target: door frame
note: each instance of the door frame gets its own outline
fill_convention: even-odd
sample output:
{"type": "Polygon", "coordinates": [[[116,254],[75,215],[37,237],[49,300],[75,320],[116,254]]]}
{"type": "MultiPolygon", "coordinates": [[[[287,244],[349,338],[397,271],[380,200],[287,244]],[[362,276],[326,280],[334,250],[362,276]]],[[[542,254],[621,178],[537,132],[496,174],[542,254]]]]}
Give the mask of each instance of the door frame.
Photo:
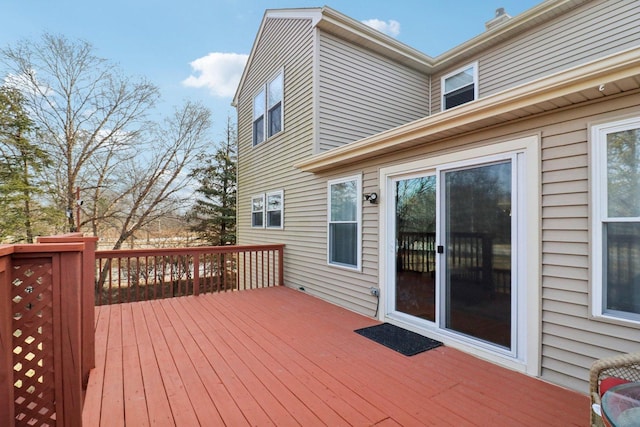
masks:
{"type": "MultiPolygon", "coordinates": [[[[533,375],[540,375],[540,351],[541,341],[540,310],[541,304],[540,241],[540,135],[533,135],[460,151],[434,155],[420,160],[384,167],[379,170],[380,195],[379,266],[380,309],[378,315],[379,320],[392,323],[439,340],[450,346],[475,354],[505,366],[533,375]],[[391,233],[395,219],[394,180],[429,173],[439,174],[442,166],[448,165],[480,164],[491,158],[505,158],[512,155],[518,164],[516,169],[522,184],[517,195],[517,203],[521,210],[521,225],[517,231],[520,235],[514,251],[526,249],[524,256],[517,256],[518,264],[513,266],[519,285],[517,301],[517,341],[513,343],[514,352],[501,350],[492,345],[487,345],[441,328],[436,322],[418,321],[414,317],[395,312],[389,308],[393,299],[391,283],[395,282],[395,268],[389,267],[394,265],[395,239],[391,233]]],[[[436,281],[440,280],[437,272],[436,281]]]]}

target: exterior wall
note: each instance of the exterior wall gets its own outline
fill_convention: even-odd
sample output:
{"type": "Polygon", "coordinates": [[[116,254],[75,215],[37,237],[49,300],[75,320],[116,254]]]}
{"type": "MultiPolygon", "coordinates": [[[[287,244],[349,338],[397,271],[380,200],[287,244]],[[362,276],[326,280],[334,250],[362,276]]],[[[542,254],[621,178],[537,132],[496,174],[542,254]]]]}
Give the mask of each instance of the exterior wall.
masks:
{"type": "Polygon", "coordinates": [[[429,112],[429,77],[409,68],[329,34],[321,32],[319,37],[318,76],[318,135],[319,153],[409,122],[427,116],[429,112]]]}
{"type": "Polygon", "coordinates": [[[484,97],[544,76],[638,45],[640,38],[638,23],[640,19],[640,3],[636,0],[595,0],[581,6],[548,22],[543,23],[535,28],[497,45],[479,55],[454,63],[433,75],[432,86],[432,104],[434,113],[441,110],[441,77],[461,66],[478,61],[479,96],[484,97]]]}
{"type": "MultiPolygon", "coordinates": [[[[363,193],[379,191],[379,169],[439,154],[535,134],[541,136],[541,278],[541,374],[544,379],[587,393],[588,368],[594,359],[616,353],[637,350],[640,340],[640,326],[602,321],[590,318],[589,193],[588,136],[590,123],[631,113],[640,114],[640,92],[612,96],[573,107],[566,107],[451,139],[443,140],[327,172],[315,174],[301,172],[292,165],[311,155],[423,116],[425,104],[409,110],[404,117],[402,103],[388,109],[383,107],[406,96],[412,106],[428,97],[415,94],[425,80],[399,67],[394,67],[383,58],[349,45],[327,34],[315,34],[310,20],[271,19],[266,22],[238,103],[239,154],[238,243],[285,243],[285,284],[371,317],[380,308],[368,289],[373,286],[386,286],[379,279],[378,249],[380,222],[380,205],[363,204],[363,249],[362,272],[327,265],[327,180],[363,174],[363,193]],[[284,132],[255,147],[251,146],[252,98],[258,88],[283,67],[285,71],[285,101],[284,132]],[[252,229],[250,225],[251,195],[284,189],[284,230],[252,229]],[[353,77],[382,66],[392,68],[391,74],[378,73],[379,81],[368,74],[361,74],[373,82],[371,86],[358,85],[353,77]],[[402,95],[381,91],[387,79],[407,80],[396,88],[402,95]],[[380,108],[366,109],[370,102],[380,108]],[[314,105],[323,107],[314,114],[314,105]],[[314,71],[318,80],[314,91],[314,71]]],[[[451,66],[433,79],[435,112],[439,109],[440,75],[475,60],[479,61],[481,97],[627,47],[640,41],[638,31],[630,35],[631,23],[640,16],[640,3],[627,0],[595,1],[551,22],[543,23],[536,32],[527,32],[475,58],[451,66]],[[591,33],[584,48],[571,38],[602,25],[609,30],[591,33]],[[540,45],[534,43],[534,37],[555,32],[540,45]],[[510,70],[502,81],[497,77],[506,70],[510,70]]]]}
{"type": "MultiPolygon", "coordinates": [[[[293,167],[296,162],[312,155],[314,142],[313,85],[315,36],[310,20],[269,19],[265,24],[241,93],[238,99],[238,139],[239,143],[238,180],[238,244],[285,243],[285,285],[295,288],[303,288],[311,294],[361,313],[372,313],[376,301],[369,293],[369,287],[377,285],[377,276],[368,276],[364,281],[362,273],[327,266],[327,182],[323,177],[301,172],[293,167]],[[252,147],[252,98],[266,81],[278,72],[284,66],[284,132],[256,146],[252,147]],[[251,227],[251,196],[280,189],[284,190],[284,229],[260,229],[251,227]]],[[[374,255],[376,248],[374,238],[368,246],[369,260],[374,255]]],[[[369,235],[375,235],[375,230],[369,229],[369,235]]]]}
{"type": "MultiPolygon", "coordinates": [[[[542,228],[541,232],[542,262],[542,357],[541,374],[544,379],[586,393],[588,389],[588,370],[594,359],[617,353],[635,351],[640,344],[640,327],[595,320],[590,317],[589,199],[588,133],[590,123],[632,114],[640,115],[640,93],[636,92],[602,102],[592,102],[578,108],[566,108],[495,129],[425,146],[386,157],[383,162],[373,161],[363,162],[352,168],[321,175],[325,180],[360,172],[364,174],[363,192],[372,191],[379,187],[378,179],[380,167],[400,164],[455,150],[460,150],[533,134],[541,134],[541,208],[542,228]]],[[[377,248],[379,221],[379,205],[364,205],[364,267],[360,280],[367,285],[377,280],[378,270],[377,248]]],[[[346,290],[356,289],[359,285],[350,281],[342,283],[346,290]]],[[[369,316],[374,314],[375,306],[369,305],[369,316]]],[[[364,308],[369,299],[362,295],[364,308]]],[[[320,193],[322,186],[315,191],[320,193]]]]}

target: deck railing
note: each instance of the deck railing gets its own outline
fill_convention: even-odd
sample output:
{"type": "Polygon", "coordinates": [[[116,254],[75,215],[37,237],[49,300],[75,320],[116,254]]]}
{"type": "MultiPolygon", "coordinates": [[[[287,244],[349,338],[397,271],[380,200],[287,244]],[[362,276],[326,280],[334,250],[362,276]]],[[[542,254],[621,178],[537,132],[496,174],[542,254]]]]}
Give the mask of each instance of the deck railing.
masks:
{"type": "Polygon", "coordinates": [[[45,426],[82,426],[83,390],[86,386],[90,370],[95,366],[94,335],[94,304],[115,303],[186,295],[283,285],[283,245],[230,246],[171,249],[95,251],[96,238],[73,234],[40,238],[38,244],[20,245],[0,245],[0,426],[40,425],[45,426]]]}
{"type": "Polygon", "coordinates": [[[78,234],[48,238],[47,244],[0,246],[0,426],[22,425],[79,426],[81,422],[84,383],[88,378],[89,370],[94,367],[93,304],[87,307],[82,304],[87,298],[84,289],[90,292],[93,280],[86,282],[89,273],[85,268],[87,256],[93,261],[91,249],[88,255],[85,249],[93,247],[92,238],[85,238],[78,234]]]}
{"type": "Polygon", "coordinates": [[[165,249],[113,250],[96,252],[96,271],[95,304],[100,305],[157,299],[162,298],[274,286],[283,284],[283,245],[252,245],[250,246],[226,246],[165,249]]]}

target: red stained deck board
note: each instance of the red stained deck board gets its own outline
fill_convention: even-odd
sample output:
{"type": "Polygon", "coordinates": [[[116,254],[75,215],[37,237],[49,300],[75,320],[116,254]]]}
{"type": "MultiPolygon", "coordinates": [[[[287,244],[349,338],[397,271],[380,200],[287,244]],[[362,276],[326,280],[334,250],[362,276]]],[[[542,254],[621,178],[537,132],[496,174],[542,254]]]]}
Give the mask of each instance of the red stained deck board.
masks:
{"type": "MultiPolygon", "coordinates": [[[[388,360],[405,358],[396,353],[360,337],[352,332],[354,325],[349,329],[345,329],[345,324],[340,325],[341,334],[348,330],[348,341],[341,345],[325,344],[323,337],[339,333],[330,324],[326,331],[322,328],[331,322],[313,322],[314,337],[309,337],[304,341],[309,341],[309,345],[305,346],[307,358],[314,359],[318,349],[325,345],[331,346],[331,356],[338,356],[327,359],[321,358],[316,360],[324,369],[345,380],[354,393],[359,395],[387,414],[392,414],[399,422],[409,425],[424,422],[431,424],[437,424],[451,418],[450,413],[442,414],[438,411],[425,405],[425,390],[418,388],[412,390],[392,375],[379,369],[380,363],[367,364],[361,356],[372,352],[382,352],[380,356],[388,360]],[[408,402],[416,409],[412,411],[406,411],[401,407],[408,402]],[[366,377],[366,383],[361,380],[366,377]]],[[[285,324],[280,319],[272,318],[267,310],[265,319],[254,319],[254,324],[273,322],[274,331],[292,330],[294,334],[301,335],[308,333],[306,324],[285,324]]],[[[246,309],[245,315],[250,316],[256,316],[262,309],[258,306],[252,306],[246,309]]],[[[241,302],[233,303],[234,308],[238,308],[241,302]]],[[[341,340],[339,336],[331,340],[341,340]]]]}
{"type": "Polygon", "coordinates": [[[109,313],[109,336],[107,342],[107,349],[104,373],[104,381],[102,390],[103,404],[101,410],[100,425],[117,427],[124,426],[124,402],[122,352],[121,313],[120,307],[112,307],[109,313]],[[109,402],[109,405],[104,405],[104,402],[109,402]]]}
{"type": "Polygon", "coordinates": [[[140,363],[140,368],[144,386],[145,400],[144,404],[148,412],[149,420],[151,426],[158,426],[173,425],[173,417],[160,372],[157,359],[152,344],[143,310],[143,304],[131,304],[132,312],[133,326],[135,330],[135,342],[137,345],[138,356],[140,363]]]}
{"type": "Polygon", "coordinates": [[[588,424],[589,408],[587,397],[481,360],[448,347],[443,347],[411,357],[405,357],[354,333],[354,329],[375,324],[375,320],[348,311],[292,289],[280,287],[121,305],[96,310],[96,368],[91,373],[83,417],[86,425],[117,425],[117,418],[132,415],[118,408],[126,407],[139,412],[139,419],[144,419],[140,394],[141,383],[150,425],[197,425],[213,417],[212,410],[220,417],[209,425],[375,425],[388,426],[411,425],[524,425],[578,426],[588,424]],[[120,363],[120,393],[116,392],[118,359],[120,363]],[[109,392],[100,404],[95,401],[103,390],[109,392]],[[127,372],[138,372],[127,379],[127,372]]]}
{"type": "MultiPolygon", "coordinates": [[[[252,323],[253,328],[244,322],[244,316],[238,317],[237,312],[229,310],[222,305],[211,305],[212,309],[220,313],[230,321],[229,332],[240,335],[245,331],[245,339],[241,340],[246,350],[263,364],[264,368],[270,371],[282,385],[277,387],[284,386],[293,396],[294,405],[298,399],[318,418],[325,424],[333,426],[348,425],[355,423],[365,423],[366,421],[361,414],[344,413],[345,418],[339,414],[343,412],[333,410],[329,404],[330,391],[309,374],[307,369],[299,367],[295,359],[295,354],[284,355],[283,351],[287,346],[283,343],[270,338],[260,327],[258,323],[252,323]],[[344,419],[348,416],[355,416],[349,423],[344,419]]],[[[299,421],[305,425],[304,420],[299,421]]],[[[348,410],[351,408],[342,408],[348,410]]]]}
{"type": "Polygon", "coordinates": [[[125,425],[145,427],[150,425],[147,412],[144,383],[143,383],[141,363],[139,357],[134,324],[133,321],[132,305],[128,304],[126,305],[121,305],[122,333],[122,340],[123,348],[122,354],[124,403],[125,411],[125,425]]]}
{"type": "MultiPolygon", "coordinates": [[[[253,333],[252,338],[257,346],[263,350],[272,358],[281,362],[272,365],[281,366],[292,375],[318,399],[323,401],[345,420],[349,425],[364,425],[371,424],[385,415],[363,399],[356,399],[354,393],[291,346],[273,336],[268,330],[258,323],[247,320],[248,316],[237,314],[239,310],[229,311],[222,310],[222,306],[216,305],[216,310],[225,313],[225,317],[232,319],[232,324],[250,326],[253,333]]],[[[336,419],[335,423],[340,424],[336,419]]]]}
{"type": "Polygon", "coordinates": [[[177,425],[190,426],[198,425],[198,419],[195,413],[191,402],[187,393],[187,387],[184,383],[176,366],[168,345],[164,338],[163,332],[157,319],[152,302],[143,303],[143,310],[148,328],[152,346],[155,354],[159,370],[172,414],[177,425]]]}

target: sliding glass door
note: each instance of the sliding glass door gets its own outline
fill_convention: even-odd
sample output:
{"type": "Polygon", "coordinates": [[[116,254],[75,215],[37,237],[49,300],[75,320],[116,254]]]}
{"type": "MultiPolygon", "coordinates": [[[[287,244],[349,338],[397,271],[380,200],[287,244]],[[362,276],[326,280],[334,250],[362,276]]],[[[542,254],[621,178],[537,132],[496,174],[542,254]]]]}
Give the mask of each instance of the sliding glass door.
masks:
{"type": "Polygon", "coordinates": [[[494,161],[444,166],[425,173],[392,180],[394,195],[393,219],[394,265],[392,311],[417,322],[427,321],[439,328],[494,346],[511,350],[514,344],[514,314],[513,245],[517,223],[513,218],[516,196],[514,156],[494,161]]]}
{"type": "Polygon", "coordinates": [[[444,258],[443,291],[443,306],[444,326],[448,329],[507,348],[511,346],[511,315],[512,201],[512,163],[504,162],[442,172],[443,198],[442,212],[444,217],[441,242],[444,258]]]}

